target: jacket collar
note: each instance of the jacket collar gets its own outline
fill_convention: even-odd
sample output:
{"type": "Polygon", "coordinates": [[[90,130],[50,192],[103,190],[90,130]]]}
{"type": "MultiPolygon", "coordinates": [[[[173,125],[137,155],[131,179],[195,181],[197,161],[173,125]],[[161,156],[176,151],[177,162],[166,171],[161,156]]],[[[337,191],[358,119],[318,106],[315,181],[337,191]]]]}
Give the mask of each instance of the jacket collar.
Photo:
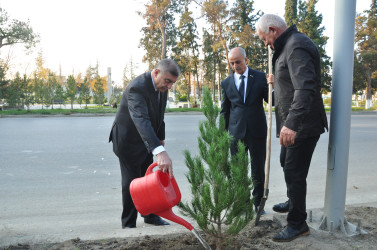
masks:
{"type": "Polygon", "coordinates": [[[289,37],[295,33],[296,33],[300,32],[298,31],[296,25],[292,25],[286,30],[274,41],[274,45],[275,51],[273,57],[273,64],[274,66],[275,62],[284,48],[285,45],[289,37]]]}

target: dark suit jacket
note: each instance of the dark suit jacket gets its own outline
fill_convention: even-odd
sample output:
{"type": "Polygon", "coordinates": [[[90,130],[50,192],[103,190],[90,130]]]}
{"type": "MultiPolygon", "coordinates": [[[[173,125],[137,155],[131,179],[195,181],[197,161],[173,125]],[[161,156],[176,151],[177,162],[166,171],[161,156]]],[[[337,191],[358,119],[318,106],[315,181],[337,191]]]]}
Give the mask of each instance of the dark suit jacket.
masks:
{"type": "Polygon", "coordinates": [[[221,82],[222,97],[221,115],[224,116],[226,128],[232,136],[238,139],[246,139],[246,131],[249,138],[250,137],[258,137],[262,138],[267,136],[267,128],[265,112],[263,108],[263,99],[268,103],[268,87],[266,77],[264,73],[249,68],[245,103],[243,101],[235,85],[234,78],[234,74],[228,76],[225,80],[221,82]]]}
{"type": "Polygon", "coordinates": [[[139,164],[139,162],[144,161],[147,156],[152,150],[161,145],[160,141],[165,139],[165,133],[164,112],[166,105],[167,95],[167,91],[160,94],[160,105],[158,102],[158,91],[155,91],[152,81],[151,72],[147,72],[135,78],[126,88],[123,94],[121,102],[110,134],[109,141],[113,141],[113,148],[114,152],[117,156],[135,164],[139,164]]]}

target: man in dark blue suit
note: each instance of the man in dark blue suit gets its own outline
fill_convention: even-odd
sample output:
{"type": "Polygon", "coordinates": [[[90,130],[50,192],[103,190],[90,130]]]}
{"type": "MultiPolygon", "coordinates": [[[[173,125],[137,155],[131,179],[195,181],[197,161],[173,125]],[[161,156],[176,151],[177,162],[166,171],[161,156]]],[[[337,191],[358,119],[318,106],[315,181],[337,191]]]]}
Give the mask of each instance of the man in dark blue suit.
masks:
{"type": "Polygon", "coordinates": [[[251,69],[247,65],[247,58],[244,48],[238,47],[229,51],[229,61],[234,72],[223,81],[221,82],[222,96],[222,100],[221,113],[225,120],[226,128],[234,139],[231,146],[231,154],[236,154],[238,141],[243,142],[249,152],[251,160],[251,172],[254,183],[254,188],[253,193],[255,209],[257,212],[264,190],[264,177],[265,179],[264,167],[266,155],[266,144],[267,128],[265,112],[263,106],[263,100],[268,101],[268,87],[265,73],[251,69]]]}
{"type": "MultiPolygon", "coordinates": [[[[136,228],[137,211],[132,200],[129,189],[130,184],[133,179],[144,176],[148,167],[153,161],[153,156],[157,156],[157,161],[159,168],[164,172],[168,172],[172,177],[172,162],[164,148],[165,132],[164,114],[166,105],[168,91],[176,81],[180,73],[178,65],[172,59],[163,59],[157,64],[156,68],[137,77],[126,87],[108,140],[113,142],[113,151],[119,159],[122,179],[122,193],[123,209],[121,220],[123,228],[136,228]]],[[[169,225],[166,221],[162,220],[159,216],[152,214],[144,217],[144,222],[149,224],[160,225],[169,225]]]]}

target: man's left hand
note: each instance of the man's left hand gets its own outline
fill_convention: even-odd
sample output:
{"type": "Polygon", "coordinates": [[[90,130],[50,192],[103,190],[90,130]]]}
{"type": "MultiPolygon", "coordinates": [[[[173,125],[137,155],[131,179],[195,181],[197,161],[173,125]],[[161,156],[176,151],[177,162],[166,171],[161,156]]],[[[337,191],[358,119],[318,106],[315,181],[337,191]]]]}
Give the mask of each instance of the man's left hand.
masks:
{"type": "Polygon", "coordinates": [[[267,74],[266,78],[267,76],[267,82],[268,84],[272,84],[272,88],[274,88],[274,75],[272,74],[267,74]]]}
{"type": "Polygon", "coordinates": [[[283,126],[280,132],[280,145],[287,147],[292,145],[294,144],[294,140],[297,133],[297,132],[290,129],[285,126],[283,126]]]}

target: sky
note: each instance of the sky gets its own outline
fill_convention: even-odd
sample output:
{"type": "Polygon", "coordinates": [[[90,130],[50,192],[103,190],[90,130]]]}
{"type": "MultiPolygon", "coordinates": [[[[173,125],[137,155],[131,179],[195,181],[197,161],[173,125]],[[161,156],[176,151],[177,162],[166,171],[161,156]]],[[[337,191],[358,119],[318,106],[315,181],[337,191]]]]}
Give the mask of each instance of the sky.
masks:
{"type": "MultiPolygon", "coordinates": [[[[71,74],[85,73],[87,68],[99,64],[99,75],[105,76],[109,67],[111,68],[112,80],[116,84],[120,85],[122,81],[123,71],[126,65],[132,60],[136,66],[135,73],[139,74],[147,70],[147,65],[141,62],[145,51],[138,47],[142,33],[141,28],[145,25],[145,21],[136,12],[145,10],[144,6],[145,0],[6,0],[0,0],[0,7],[6,10],[10,18],[25,21],[29,20],[34,32],[39,33],[41,41],[30,55],[25,55],[25,51],[22,45],[3,47],[0,51],[0,58],[11,57],[11,72],[29,73],[35,69],[35,59],[38,52],[42,51],[46,67],[59,74],[60,67],[63,75],[67,76],[71,74]]],[[[332,57],[332,44],[334,29],[334,16],[335,0],[319,0],[315,9],[324,16],[322,24],[325,28],[324,34],[330,38],[326,48],[328,56],[332,57]]],[[[254,0],[254,9],[284,16],[284,10],[285,0],[254,0]]],[[[371,0],[356,0],[356,12],[359,13],[370,8],[371,0]]],[[[193,15],[199,16],[200,12],[193,15]]]]}

